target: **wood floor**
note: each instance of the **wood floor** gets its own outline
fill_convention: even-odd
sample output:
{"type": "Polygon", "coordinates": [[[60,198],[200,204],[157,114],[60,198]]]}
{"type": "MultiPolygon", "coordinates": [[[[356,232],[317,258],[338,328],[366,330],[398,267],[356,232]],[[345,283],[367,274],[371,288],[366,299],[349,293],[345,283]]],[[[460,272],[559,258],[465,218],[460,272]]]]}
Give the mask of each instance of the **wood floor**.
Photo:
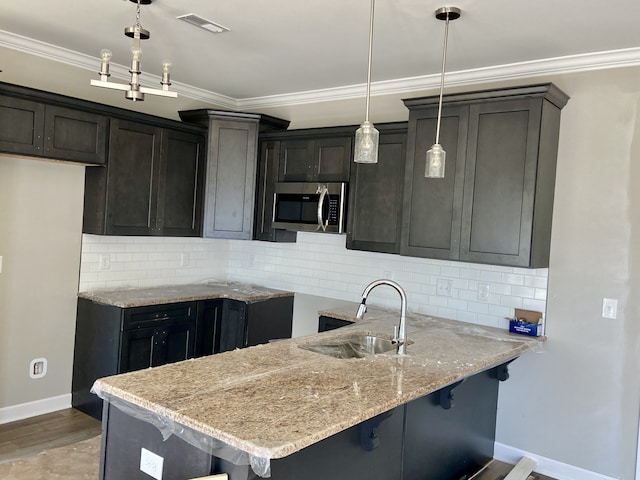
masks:
{"type": "Polygon", "coordinates": [[[4,463],[39,453],[45,450],[67,445],[93,437],[101,433],[101,426],[99,421],[77,410],[71,408],[18,421],[0,425],[0,463],[4,463]]]}
{"type": "MultiPolygon", "coordinates": [[[[101,434],[101,427],[100,422],[75,409],[66,409],[60,411],[6,424],[0,425],[0,464],[39,453],[45,450],[75,443],[101,434]]],[[[503,480],[511,470],[512,465],[497,461],[493,461],[481,472],[472,478],[475,480],[503,480]]],[[[556,480],[549,477],[534,473],[527,480],[556,480]]]]}

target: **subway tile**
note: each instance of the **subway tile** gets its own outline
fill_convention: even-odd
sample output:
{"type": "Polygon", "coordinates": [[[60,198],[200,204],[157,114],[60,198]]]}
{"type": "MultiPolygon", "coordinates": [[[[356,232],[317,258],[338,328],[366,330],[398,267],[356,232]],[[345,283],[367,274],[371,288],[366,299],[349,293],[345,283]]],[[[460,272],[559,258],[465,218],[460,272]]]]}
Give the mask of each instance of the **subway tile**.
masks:
{"type": "Polygon", "coordinates": [[[502,275],[500,272],[486,271],[481,271],[479,280],[484,282],[497,283],[501,283],[502,281],[502,275]]]}
{"type": "Polygon", "coordinates": [[[535,292],[535,288],[517,286],[513,286],[512,288],[511,295],[514,296],[525,298],[530,298],[530,299],[534,298],[535,292]]]}
{"type": "Polygon", "coordinates": [[[503,273],[502,276],[501,283],[505,283],[515,285],[524,285],[524,275],[518,274],[511,274],[503,273]]]}

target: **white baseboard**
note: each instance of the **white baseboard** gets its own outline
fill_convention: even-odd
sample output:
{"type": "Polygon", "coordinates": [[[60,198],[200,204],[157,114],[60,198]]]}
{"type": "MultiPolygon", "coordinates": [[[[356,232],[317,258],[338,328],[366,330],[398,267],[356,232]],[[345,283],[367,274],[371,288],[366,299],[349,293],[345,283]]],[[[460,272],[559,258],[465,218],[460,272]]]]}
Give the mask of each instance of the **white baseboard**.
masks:
{"type": "Polygon", "coordinates": [[[71,407],[71,393],[26,403],[0,408],[0,424],[7,423],[31,417],[64,409],[71,407]]]}
{"type": "Polygon", "coordinates": [[[617,480],[614,478],[590,471],[531,453],[510,446],[495,442],[494,451],[494,458],[500,461],[515,464],[523,457],[528,457],[538,462],[534,471],[543,475],[550,476],[559,480],[617,480]]]}

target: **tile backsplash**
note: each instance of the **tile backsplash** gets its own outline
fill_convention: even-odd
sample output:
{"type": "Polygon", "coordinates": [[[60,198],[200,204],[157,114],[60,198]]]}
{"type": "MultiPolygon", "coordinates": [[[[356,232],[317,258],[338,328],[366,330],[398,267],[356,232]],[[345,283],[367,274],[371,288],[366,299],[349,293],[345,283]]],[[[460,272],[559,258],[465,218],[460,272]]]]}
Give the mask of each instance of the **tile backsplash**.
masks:
{"type": "MultiPolygon", "coordinates": [[[[512,315],[515,307],[545,312],[546,304],[548,269],[527,269],[435,260],[350,250],[345,249],[346,235],[340,235],[299,232],[297,244],[193,238],[115,237],[84,235],[81,262],[80,291],[129,286],[137,287],[196,282],[211,279],[240,281],[315,295],[359,302],[364,287],[374,279],[389,278],[401,284],[407,293],[409,311],[504,328],[509,324],[504,318],[512,315]]],[[[396,308],[399,304],[398,295],[393,289],[382,286],[372,292],[367,302],[396,308]]]]}

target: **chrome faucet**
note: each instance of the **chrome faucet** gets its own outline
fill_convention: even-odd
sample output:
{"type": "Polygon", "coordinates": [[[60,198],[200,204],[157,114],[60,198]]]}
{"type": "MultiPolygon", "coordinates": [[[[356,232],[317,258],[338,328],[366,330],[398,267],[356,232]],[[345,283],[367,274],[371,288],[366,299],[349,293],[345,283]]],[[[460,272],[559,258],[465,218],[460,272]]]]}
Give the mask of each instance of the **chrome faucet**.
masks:
{"type": "Polygon", "coordinates": [[[358,319],[362,319],[367,309],[366,305],[366,301],[369,294],[374,288],[380,285],[387,285],[392,287],[399,293],[401,300],[401,308],[400,323],[398,327],[394,327],[394,341],[398,343],[397,353],[403,356],[406,352],[406,307],[407,303],[406,294],[403,288],[397,283],[391,280],[385,279],[380,279],[374,281],[367,286],[365,288],[362,295],[362,300],[357,312],[356,317],[358,319]]]}

